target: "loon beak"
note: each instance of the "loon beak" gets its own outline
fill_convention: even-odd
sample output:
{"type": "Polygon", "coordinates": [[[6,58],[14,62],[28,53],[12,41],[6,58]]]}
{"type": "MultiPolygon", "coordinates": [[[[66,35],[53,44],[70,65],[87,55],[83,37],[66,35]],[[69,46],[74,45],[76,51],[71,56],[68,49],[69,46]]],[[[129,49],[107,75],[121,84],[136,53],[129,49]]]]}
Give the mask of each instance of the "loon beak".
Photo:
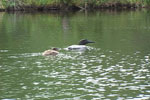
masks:
{"type": "Polygon", "coordinates": [[[91,43],[96,43],[93,41],[87,40],[89,41],[86,42],[91,43]]]}

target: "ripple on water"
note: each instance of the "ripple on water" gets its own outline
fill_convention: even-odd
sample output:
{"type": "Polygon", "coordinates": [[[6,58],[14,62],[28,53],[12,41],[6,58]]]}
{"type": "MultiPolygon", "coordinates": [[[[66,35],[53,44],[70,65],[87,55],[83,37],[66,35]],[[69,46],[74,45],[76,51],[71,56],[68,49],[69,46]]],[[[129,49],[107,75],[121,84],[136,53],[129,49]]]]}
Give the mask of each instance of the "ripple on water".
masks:
{"type": "Polygon", "coordinates": [[[8,50],[0,50],[1,53],[4,53],[10,51],[8,50]]]}
{"type": "MultiPolygon", "coordinates": [[[[93,100],[102,99],[106,99],[110,100],[112,99],[119,100],[139,98],[143,98],[148,97],[150,92],[148,88],[149,88],[149,75],[150,77],[148,63],[149,56],[140,56],[140,52],[125,55],[120,52],[116,52],[107,50],[105,51],[101,49],[96,49],[91,48],[96,52],[86,52],[82,53],[70,52],[63,52],[58,55],[54,57],[44,57],[39,53],[27,53],[23,54],[11,55],[7,58],[15,63],[6,65],[5,69],[3,69],[5,73],[13,72],[11,73],[13,78],[17,76],[24,80],[19,81],[19,85],[23,91],[27,91],[31,88],[30,93],[26,94],[25,99],[37,98],[43,98],[47,99],[48,98],[67,99],[75,99],[77,98],[86,100],[87,98],[93,100]],[[15,65],[12,69],[11,65],[15,65]],[[13,73],[18,73],[14,75],[13,73]]],[[[10,76],[4,76],[1,78],[9,78],[10,76]]],[[[11,83],[6,85],[11,86],[11,83]]]]}

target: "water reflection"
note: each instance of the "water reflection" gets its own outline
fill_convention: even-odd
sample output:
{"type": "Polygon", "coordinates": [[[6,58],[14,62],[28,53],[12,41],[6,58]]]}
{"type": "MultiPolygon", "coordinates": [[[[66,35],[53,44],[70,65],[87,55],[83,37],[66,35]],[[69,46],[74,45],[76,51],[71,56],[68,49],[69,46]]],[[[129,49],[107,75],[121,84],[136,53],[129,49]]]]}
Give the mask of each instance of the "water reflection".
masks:
{"type": "Polygon", "coordinates": [[[148,40],[149,42],[149,30],[145,30],[142,26],[148,27],[145,21],[141,20],[144,18],[143,12],[126,12],[110,14],[105,12],[97,12],[85,16],[83,13],[79,13],[73,16],[64,17],[48,14],[26,14],[18,16],[6,14],[2,22],[6,24],[0,24],[0,28],[8,26],[8,31],[4,28],[0,33],[1,37],[0,38],[0,78],[0,99],[11,99],[13,98],[19,100],[46,99],[75,100],[79,99],[86,100],[101,100],[105,99],[110,100],[131,100],[146,99],[150,98],[150,76],[149,61],[150,56],[148,40]],[[96,41],[96,43],[89,46],[90,50],[86,52],[74,52],[62,50],[70,44],[75,44],[81,38],[87,38],[96,41]],[[53,46],[61,48],[59,55],[54,57],[42,57],[42,51],[53,46]],[[20,20],[15,20],[15,21],[12,27],[6,19],[15,19],[12,17],[16,17],[20,20]],[[143,24],[138,28],[132,24],[133,22],[143,24]],[[130,29],[127,25],[133,26],[130,29]],[[15,28],[19,26],[24,28],[15,28]],[[66,31],[67,35],[63,35],[66,31]]]}
{"type": "MultiPolygon", "coordinates": [[[[81,54],[73,52],[64,52],[56,57],[45,58],[38,54],[22,54],[16,58],[10,57],[8,58],[14,59],[28,57],[28,60],[33,62],[32,63],[28,63],[21,65],[19,69],[21,69],[32,72],[31,77],[25,77],[25,81],[30,80],[29,84],[24,84],[24,82],[20,84],[23,90],[27,90],[33,87],[32,92],[34,94],[26,94],[26,98],[30,99],[32,95],[34,99],[35,98],[71,98],[73,97],[83,99],[91,98],[89,99],[97,98],[106,99],[104,98],[117,99],[121,97],[125,99],[128,97],[127,99],[133,98],[134,96],[138,98],[149,98],[148,92],[149,94],[148,89],[150,85],[148,85],[149,81],[149,69],[145,66],[149,66],[149,63],[146,62],[144,56],[143,59],[139,59],[135,62],[133,58],[139,57],[140,53],[136,53],[133,55],[121,55],[120,53],[110,52],[95,49],[90,52],[83,53],[81,54]],[[143,93],[147,93],[147,95],[142,95],[143,93]],[[115,58],[119,59],[121,60],[115,60],[115,58]],[[131,92],[128,94],[129,90],[131,92]]],[[[21,61],[15,63],[15,65],[22,64],[21,61]]],[[[146,56],[147,59],[150,55],[146,56]]]]}
{"type": "MultiPolygon", "coordinates": [[[[26,91],[31,91],[26,93],[24,99],[29,99],[33,98],[38,99],[46,98],[44,99],[52,98],[59,99],[63,98],[63,99],[67,98],[82,99],[104,99],[108,98],[113,99],[118,99],[122,98],[123,99],[144,98],[148,98],[150,84],[149,83],[149,69],[148,67],[150,63],[145,60],[149,58],[150,54],[143,57],[139,55],[142,53],[135,53],[132,55],[122,55],[121,53],[110,51],[106,51],[100,50],[95,48],[90,51],[83,53],[68,52],[62,51],[62,54],[58,55],[58,56],[46,58],[41,56],[41,53],[29,53],[13,55],[8,55],[7,60],[10,59],[14,62],[10,65],[7,63],[6,65],[5,60],[1,65],[1,71],[3,71],[3,74],[1,78],[3,80],[0,83],[4,87],[0,90],[6,91],[11,91],[6,93],[10,94],[14,94],[9,88],[14,84],[18,87],[12,91],[16,91],[15,93],[16,96],[26,91]],[[135,60],[133,58],[141,58],[135,60]],[[18,73],[22,71],[22,74],[18,73]],[[18,77],[19,74],[22,77],[18,77]],[[20,92],[17,92],[19,88],[20,92]]],[[[6,94],[3,94],[3,96],[5,97],[6,94]]]]}

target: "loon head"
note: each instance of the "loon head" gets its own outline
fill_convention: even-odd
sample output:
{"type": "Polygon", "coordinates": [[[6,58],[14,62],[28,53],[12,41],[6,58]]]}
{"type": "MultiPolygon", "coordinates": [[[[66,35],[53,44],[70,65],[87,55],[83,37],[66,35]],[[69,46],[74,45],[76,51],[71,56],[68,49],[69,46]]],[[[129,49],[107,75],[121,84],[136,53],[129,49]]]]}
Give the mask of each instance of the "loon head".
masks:
{"type": "Polygon", "coordinates": [[[81,41],[80,39],[79,45],[85,45],[89,43],[96,43],[94,42],[86,39],[82,39],[81,41]]]}
{"type": "Polygon", "coordinates": [[[52,50],[59,51],[59,49],[54,47],[53,49],[52,47],[52,50]]]}

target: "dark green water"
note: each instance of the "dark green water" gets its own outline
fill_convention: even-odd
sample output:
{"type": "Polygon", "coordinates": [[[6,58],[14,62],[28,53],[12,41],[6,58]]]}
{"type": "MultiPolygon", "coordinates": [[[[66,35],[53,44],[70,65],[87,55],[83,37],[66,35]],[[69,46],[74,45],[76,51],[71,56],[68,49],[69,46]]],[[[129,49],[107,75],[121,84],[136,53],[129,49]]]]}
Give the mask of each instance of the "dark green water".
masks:
{"type": "Polygon", "coordinates": [[[22,100],[138,100],[150,98],[150,12],[146,9],[141,11],[120,11],[122,12],[113,11],[80,12],[72,13],[18,13],[0,13],[0,99],[5,100],[5,99],[22,100]],[[89,51],[81,53],[66,51],[62,49],[72,44],[77,44],[79,40],[84,38],[95,41],[96,43],[87,45],[91,48],[89,51]],[[45,50],[52,47],[57,47],[61,48],[59,56],[54,57],[44,57],[40,54],[45,50]]]}

